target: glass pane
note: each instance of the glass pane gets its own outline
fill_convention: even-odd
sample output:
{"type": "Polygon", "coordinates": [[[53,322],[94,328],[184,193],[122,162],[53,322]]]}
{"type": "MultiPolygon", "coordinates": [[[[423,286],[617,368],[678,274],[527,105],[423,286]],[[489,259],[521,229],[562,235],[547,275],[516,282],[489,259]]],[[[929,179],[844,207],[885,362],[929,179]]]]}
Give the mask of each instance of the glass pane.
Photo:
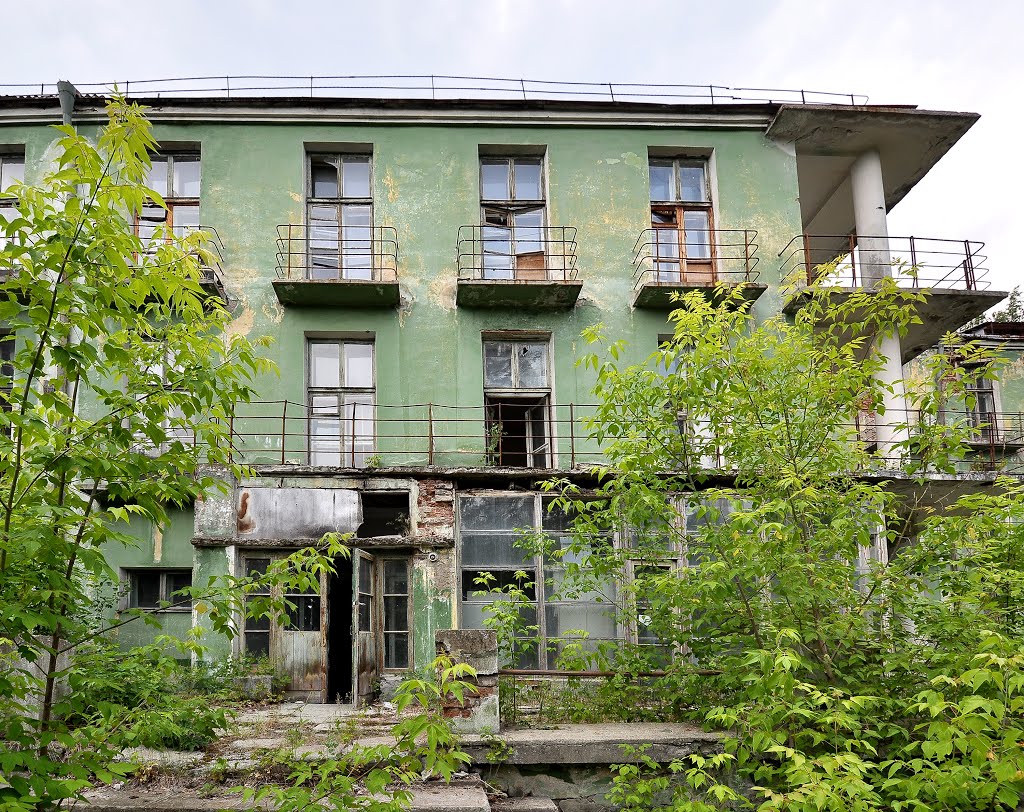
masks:
{"type": "Polygon", "coordinates": [[[178,157],[173,159],[173,174],[172,197],[192,197],[196,198],[200,196],[201,163],[199,157],[178,157]]]}
{"type": "Polygon", "coordinates": [[[385,644],[384,667],[387,668],[404,669],[409,667],[409,658],[408,633],[385,634],[385,644]]]}
{"type": "Polygon", "coordinates": [[[153,158],[151,167],[147,174],[145,181],[145,185],[163,197],[168,195],[167,158],[153,158]]]}
{"type": "Polygon", "coordinates": [[[526,566],[532,568],[533,555],[515,545],[520,536],[513,532],[469,533],[464,532],[462,539],[462,560],[464,564],[484,567],[491,566],[526,566]]]}
{"type": "Polygon", "coordinates": [[[340,348],[338,343],[330,342],[315,342],[310,344],[310,386],[314,388],[336,388],[341,386],[340,373],[340,348]]]}
{"type": "Polygon", "coordinates": [[[509,388],[513,387],[512,362],[513,345],[509,342],[497,342],[485,341],[483,345],[484,365],[484,387],[503,388],[509,388]]]}
{"type": "Polygon", "coordinates": [[[270,558],[246,558],[245,565],[246,577],[251,578],[259,578],[266,574],[270,562],[270,558]]]}
{"type": "Polygon", "coordinates": [[[306,595],[300,596],[288,595],[287,600],[295,606],[288,610],[287,627],[297,631],[320,631],[320,597],[306,595]]]}
{"type": "Polygon", "coordinates": [[[680,174],[681,200],[687,202],[708,202],[707,189],[705,174],[705,164],[701,163],[685,163],[680,165],[680,174]]]}
{"type": "Polygon", "coordinates": [[[650,174],[650,200],[655,201],[668,201],[675,200],[673,169],[671,162],[651,162],[649,166],[650,174]]]}
{"type": "Polygon", "coordinates": [[[346,396],[345,401],[342,427],[345,456],[344,464],[358,466],[364,465],[366,456],[373,452],[374,430],[374,413],[371,396],[367,394],[346,396]]]}
{"type": "Polygon", "coordinates": [[[246,631],[245,636],[245,648],[247,653],[252,656],[269,656],[269,632],[254,632],[246,631]]]}
{"type": "Polygon", "coordinates": [[[22,182],[24,178],[24,160],[15,158],[4,157],[0,157],[0,191],[7,189],[16,181],[22,182]]]}
{"type": "Polygon", "coordinates": [[[487,226],[482,228],[483,272],[483,279],[512,279],[514,274],[513,266],[511,230],[505,227],[487,226]]]}
{"type": "Polygon", "coordinates": [[[198,205],[182,205],[178,204],[173,206],[171,213],[174,234],[179,237],[184,236],[197,230],[200,224],[200,211],[198,205]]]}
{"type": "Polygon", "coordinates": [[[652,210],[652,226],[665,225],[677,225],[677,218],[676,209],[670,209],[666,210],[652,210]]]}
{"type": "Polygon", "coordinates": [[[609,639],[615,637],[615,623],[607,605],[579,601],[571,604],[549,605],[545,609],[546,631],[549,638],[563,635],[572,630],[587,631],[592,639],[609,639]]]}
{"type": "Polygon", "coordinates": [[[317,396],[312,399],[312,416],[310,420],[310,441],[311,465],[341,465],[340,445],[341,437],[341,422],[338,416],[338,398],[334,396],[317,396]]]}
{"type": "Polygon", "coordinates": [[[485,200],[510,200],[509,179],[509,161],[505,159],[483,160],[481,164],[481,198],[485,200]]]}
{"type": "Polygon", "coordinates": [[[518,367],[519,377],[518,388],[545,388],[547,384],[547,343],[527,343],[517,345],[518,367]]]}
{"type": "Polygon", "coordinates": [[[684,224],[686,244],[686,255],[688,259],[710,259],[711,255],[710,247],[709,220],[707,211],[689,211],[684,213],[684,224]]]}
{"type": "Polygon", "coordinates": [[[338,172],[336,159],[318,158],[311,158],[311,190],[313,198],[337,198],[339,194],[338,172]]]}
{"type": "Polygon", "coordinates": [[[408,598],[404,596],[396,597],[384,597],[384,630],[403,631],[408,630],[408,598]]]}
{"type": "Polygon", "coordinates": [[[337,278],[339,262],[339,210],[332,206],[312,206],[309,211],[309,237],[310,259],[309,277],[315,279],[337,278]]]}
{"type": "Polygon", "coordinates": [[[160,597],[160,572],[137,572],[132,575],[133,587],[133,598],[132,605],[141,608],[154,608],[159,605],[160,597]]]}
{"type": "Polygon", "coordinates": [[[398,594],[403,595],[408,594],[408,566],[406,561],[402,560],[386,560],[384,563],[384,592],[387,594],[398,594]]]}
{"type": "Polygon", "coordinates": [[[372,560],[367,558],[360,557],[359,562],[359,591],[362,593],[368,593],[373,591],[372,576],[372,560]]]}
{"type": "Polygon", "coordinates": [[[531,565],[523,570],[529,576],[525,579],[517,578],[515,570],[475,569],[464,569],[461,576],[462,596],[464,601],[487,604],[506,596],[509,587],[516,587],[522,590],[527,600],[534,601],[536,597],[536,581],[533,569],[531,565]]]}
{"type": "Polygon", "coordinates": [[[368,157],[349,157],[344,160],[343,167],[343,182],[344,196],[350,198],[371,198],[370,187],[370,162],[368,157]]]}
{"type": "Polygon", "coordinates": [[[359,600],[359,628],[361,632],[372,632],[370,620],[371,614],[371,599],[367,596],[362,596],[359,600]]]}
{"type": "Polygon", "coordinates": [[[343,240],[343,265],[346,271],[345,278],[368,280],[372,278],[372,253],[371,210],[370,206],[346,206],[343,210],[342,236],[343,240]]]}
{"type": "Polygon", "coordinates": [[[512,530],[516,528],[532,527],[534,523],[534,500],[532,496],[482,496],[478,497],[462,497],[459,502],[460,518],[460,525],[463,531],[512,530]]]}
{"type": "Polygon", "coordinates": [[[192,571],[183,571],[181,572],[172,572],[167,574],[166,579],[168,599],[175,602],[185,600],[190,603],[184,596],[177,594],[179,590],[191,587],[192,583],[192,571]]]}
{"type": "Polygon", "coordinates": [[[516,200],[540,200],[544,198],[541,189],[541,162],[537,160],[516,160],[515,165],[515,174],[514,179],[515,185],[514,196],[516,200]]]}
{"type": "Polygon", "coordinates": [[[520,255],[528,253],[538,253],[543,252],[543,208],[518,213],[514,216],[515,234],[515,254],[520,255]]]}
{"type": "Polygon", "coordinates": [[[373,373],[373,345],[366,343],[345,343],[344,348],[345,370],[345,386],[351,388],[373,388],[374,384],[373,373]]]}

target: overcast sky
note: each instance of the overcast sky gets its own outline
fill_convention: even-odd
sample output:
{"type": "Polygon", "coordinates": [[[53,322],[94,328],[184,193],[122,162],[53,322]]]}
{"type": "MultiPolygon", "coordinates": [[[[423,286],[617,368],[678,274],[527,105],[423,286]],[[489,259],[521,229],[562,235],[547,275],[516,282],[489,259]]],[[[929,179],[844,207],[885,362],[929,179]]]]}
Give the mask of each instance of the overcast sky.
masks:
{"type": "Polygon", "coordinates": [[[993,289],[1007,289],[1024,282],[1024,265],[1013,254],[1022,232],[1024,173],[1019,140],[1024,131],[1024,3],[1019,0],[847,0],[705,1],[679,0],[401,0],[277,2],[273,0],[177,0],[167,5],[126,0],[7,0],[3,3],[5,63],[0,83],[142,79],[208,75],[459,74],[582,81],[657,82],[825,90],[866,94],[872,103],[915,104],[923,108],[979,112],[983,118],[891,213],[890,234],[984,240],[993,289]]]}

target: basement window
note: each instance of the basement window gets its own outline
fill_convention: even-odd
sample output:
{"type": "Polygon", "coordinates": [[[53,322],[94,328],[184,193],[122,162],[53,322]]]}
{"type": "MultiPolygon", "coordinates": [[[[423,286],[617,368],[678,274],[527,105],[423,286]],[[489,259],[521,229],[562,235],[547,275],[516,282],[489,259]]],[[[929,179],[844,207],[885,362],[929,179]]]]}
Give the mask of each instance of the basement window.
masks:
{"type": "Polygon", "coordinates": [[[192,569],[131,569],[126,572],[129,589],[129,608],[155,610],[162,612],[190,612],[192,608],[192,599],[179,591],[192,586],[192,569]]]}

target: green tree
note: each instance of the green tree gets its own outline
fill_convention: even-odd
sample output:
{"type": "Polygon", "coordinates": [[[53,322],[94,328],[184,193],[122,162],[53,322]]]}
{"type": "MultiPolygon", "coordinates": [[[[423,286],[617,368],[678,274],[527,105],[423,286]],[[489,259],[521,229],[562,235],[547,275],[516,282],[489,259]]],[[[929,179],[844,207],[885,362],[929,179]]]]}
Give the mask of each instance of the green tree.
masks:
{"type": "MultiPolygon", "coordinates": [[[[887,284],[837,303],[818,290],[793,323],[781,315],[758,324],[735,295],[716,307],[695,293],[680,301],[671,342],[638,366],[621,365],[621,343],[580,359],[596,373],[599,408],[590,428],[612,461],[596,493],[583,494],[565,480],[549,483],[578,520],[564,589],[601,588],[616,595],[615,610],[623,627],[644,630],[652,645],[634,647],[655,668],[673,654],[663,685],[679,715],[727,732],[727,758],[761,809],[1015,809],[1024,791],[1024,492],[1016,480],[953,498],[936,476],[967,467],[969,427],[939,420],[940,401],[932,390],[909,391],[907,413],[884,412],[889,386],[877,376],[883,362],[870,348],[873,336],[906,328],[922,295],[887,284]],[[613,531],[622,542],[617,546],[587,544],[587,540],[613,531]],[[666,568],[669,560],[684,561],[683,569],[666,568]],[[884,424],[896,430],[882,442],[884,424]]],[[[614,798],[626,808],[729,809],[740,802],[705,760],[684,759],[662,767],[641,756],[618,777],[614,798]]],[[[991,358],[967,343],[957,351],[972,364],[955,366],[943,355],[927,359],[950,392],[963,394],[973,374],[991,374],[991,358]]],[[[588,339],[603,341],[598,328],[588,339]]]]}
{"type": "Polygon", "coordinates": [[[126,531],[132,515],[163,524],[168,506],[187,504],[218,483],[199,463],[231,465],[228,420],[235,403],[249,399],[253,377],[271,367],[258,356],[260,344],[226,332],[231,316],[222,303],[206,295],[201,284],[204,265],[210,258],[207,234],[159,232],[142,241],[132,226],[143,205],[162,205],[162,200],[143,184],[155,144],[140,107],[114,99],[108,106],[109,119],[93,143],[69,127],[59,127],[55,162],[38,185],[17,185],[8,192],[18,200],[13,215],[0,224],[0,323],[16,341],[13,365],[2,374],[3,409],[0,413],[0,753],[0,806],[28,808],[74,796],[93,776],[109,777],[109,755],[118,742],[119,725],[107,719],[72,729],[68,720],[80,717],[79,692],[59,690],[74,650],[103,630],[97,596],[118,579],[103,557],[110,545],[134,543],[126,531]]]}

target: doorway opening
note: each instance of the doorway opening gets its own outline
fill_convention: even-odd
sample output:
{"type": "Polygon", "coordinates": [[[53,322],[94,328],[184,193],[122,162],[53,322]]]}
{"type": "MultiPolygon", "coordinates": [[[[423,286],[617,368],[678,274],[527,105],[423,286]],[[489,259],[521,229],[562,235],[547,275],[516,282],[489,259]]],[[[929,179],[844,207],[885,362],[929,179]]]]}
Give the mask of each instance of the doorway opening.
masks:
{"type": "Polygon", "coordinates": [[[522,398],[484,396],[489,464],[507,467],[522,467],[545,468],[549,466],[548,415],[548,397],[522,398]]]}
{"type": "Polygon", "coordinates": [[[348,558],[339,558],[335,563],[335,573],[330,576],[328,588],[327,679],[327,702],[351,703],[353,682],[352,662],[353,654],[353,597],[352,593],[353,579],[352,561],[348,558]]]}

